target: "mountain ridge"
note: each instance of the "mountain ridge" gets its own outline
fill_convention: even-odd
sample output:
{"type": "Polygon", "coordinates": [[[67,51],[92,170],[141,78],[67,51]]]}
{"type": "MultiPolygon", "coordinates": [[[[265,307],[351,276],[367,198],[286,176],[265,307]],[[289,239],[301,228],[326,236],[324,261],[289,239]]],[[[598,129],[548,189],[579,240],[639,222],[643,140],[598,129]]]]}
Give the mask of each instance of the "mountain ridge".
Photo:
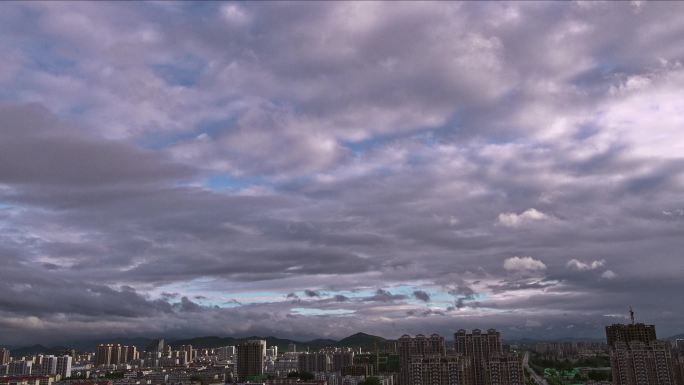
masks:
{"type": "MultiPolygon", "coordinates": [[[[254,336],[238,337],[228,336],[224,337],[214,336],[205,336],[177,339],[165,339],[170,346],[191,345],[195,348],[207,349],[239,344],[244,341],[254,339],[262,339],[267,341],[267,346],[277,346],[279,350],[286,350],[290,344],[295,344],[298,351],[311,350],[317,350],[324,347],[336,347],[371,348],[377,342],[393,341],[378,336],[359,332],[339,340],[320,338],[307,341],[302,341],[272,336],[254,336]]],[[[106,338],[77,341],[67,344],[61,344],[54,346],[47,346],[40,344],[36,344],[28,346],[7,346],[15,357],[37,354],[59,354],[68,349],[74,349],[82,351],[95,351],[95,347],[101,343],[117,343],[136,346],[141,351],[155,339],[142,337],[138,338],[121,337],[119,338],[106,338]]]]}
{"type": "MultiPolygon", "coordinates": [[[[326,347],[343,347],[362,348],[367,350],[374,349],[376,345],[396,341],[396,339],[388,339],[362,332],[358,332],[338,340],[321,338],[305,341],[269,336],[254,336],[238,337],[228,336],[224,337],[214,336],[205,336],[177,339],[165,339],[170,346],[191,345],[195,348],[207,349],[239,344],[240,342],[252,339],[266,339],[268,346],[277,346],[279,350],[286,350],[290,344],[295,344],[298,351],[315,350],[326,347]]],[[[74,349],[82,351],[94,351],[98,343],[118,343],[136,346],[138,350],[142,350],[155,339],[142,337],[135,338],[127,337],[118,338],[107,338],[83,340],[67,344],[60,344],[53,346],[47,346],[40,344],[25,346],[14,346],[0,345],[9,348],[14,357],[37,354],[59,354],[69,349],[74,349]]],[[[524,338],[508,340],[512,343],[526,343],[548,341],[552,340],[524,338]]],[[[561,338],[560,341],[594,341],[598,342],[604,340],[599,338],[561,338]]],[[[684,332],[663,339],[668,340],[684,339],[684,332]]]]}

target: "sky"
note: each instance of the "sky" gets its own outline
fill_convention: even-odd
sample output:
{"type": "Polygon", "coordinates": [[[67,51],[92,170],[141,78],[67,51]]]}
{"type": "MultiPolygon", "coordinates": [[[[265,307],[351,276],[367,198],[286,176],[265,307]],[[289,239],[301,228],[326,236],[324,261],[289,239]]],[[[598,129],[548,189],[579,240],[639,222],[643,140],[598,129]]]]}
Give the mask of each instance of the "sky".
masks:
{"type": "Polygon", "coordinates": [[[403,334],[438,333],[448,336],[460,328],[499,328],[505,338],[602,338],[605,325],[627,321],[629,305],[635,309],[637,320],[656,324],[660,338],[684,332],[684,34],[683,2],[320,2],[96,2],[4,2],[0,11],[0,344],[59,343],[90,338],[272,335],[297,339],[340,338],[360,331],[395,339],[403,334]]]}

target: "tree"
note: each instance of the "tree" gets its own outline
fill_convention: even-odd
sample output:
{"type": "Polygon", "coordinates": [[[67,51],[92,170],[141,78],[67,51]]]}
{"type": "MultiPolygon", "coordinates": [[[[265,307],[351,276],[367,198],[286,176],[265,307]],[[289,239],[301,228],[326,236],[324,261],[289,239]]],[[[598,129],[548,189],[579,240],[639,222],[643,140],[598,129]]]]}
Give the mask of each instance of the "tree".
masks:
{"type": "Polygon", "coordinates": [[[366,377],[366,379],[360,383],[358,384],[361,385],[379,385],[381,384],[379,378],[375,377],[366,377]]]}
{"type": "Polygon", "coordinates": [[[314,379],[315,378],[313,374],[308,372],[303,372],[299,374],[299,379],[303,381],[309,381],[314,379]]]}

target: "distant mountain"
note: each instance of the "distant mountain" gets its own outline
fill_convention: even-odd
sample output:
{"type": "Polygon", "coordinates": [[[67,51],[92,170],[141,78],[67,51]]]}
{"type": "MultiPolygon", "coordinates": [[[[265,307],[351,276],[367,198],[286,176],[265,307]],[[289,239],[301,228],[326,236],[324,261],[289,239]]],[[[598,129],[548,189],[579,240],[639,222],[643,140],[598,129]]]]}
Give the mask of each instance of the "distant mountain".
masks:
{"type": "Polygon", "coordinates": [[[684,333],[680,334],[679,334],[669,337],[668,340],[684,339],[684,333]]]}
{"type": "Polygon", "coordinates": [[[316,339],[303,343],[311,349],[316,350],[324,347],[337,346],[338,341],[330,339],[316,339]]]}
{"type": "MultiPolygon", "coordinates": [[[[183,345],[191,345],[195,348],[208,349],[238,344],[244,341],[252,339],[261,339],[266,340],[268,346],[277,346],[280,351],[287,351],[290,344],[296,344],[297,351],[316,350],[326,347],[345,347],[362,348],[370,350],[374,348],[376,343],[380,344],[390,341],[380,337],[362,333],[357,333],[338,341],[330,339],[317,339],[309,341],[298,341],[270,336],[265,337],[253,336],[240,338],[230,337],[207,336],[175,340],[166,340],[167,344],[176,347],[183,345]]],[[[25,347],[11,347],[12,356],[32,355],[41,353],[46,354],[58,354],[68,349],[93,352],[99,343],[119,343],[123,345],[135,346],[141,351],[154,340],[149,338],[109,338],[95,340],[75,341],[65,346],[48,347],[41,345],[36,345],[25,347]]]]}
{"type": "Polygon", "coordinates": [[[342,347],[358,347],[370,350],[375,348],[376,344],[380,345],[389,341],[379,336],[375,336],[360,332],[345,338],[337,342],[335,346],[342,347]]]}
{"type": "Polygon", "coordinates": [[[262,339],[266,340],[268,346],[278,346],[279,349],[287,349],[287,346],[291,343],[299,344],[299,342],[287,339],[282,339],[270,336],[268,337],[253,336],[241,338],[227,337],[208,336],[206,337],[200,337],[178,340],[167,342],[172,346],[187,345],[191,345],[195,348],[206,349],[232,345],[236,345],[244,341],[254,339],[262,339]]]}
{"type": "Polygon", "coordinates": [[[40,354],[48,354],[57,355],[63,353],[67,348],[62,346],[50,347],[46,347],[42,345],[34,345],[25,347],[15,348],[11,350],[11,355],[14,357],[19,357],[40,354]]]}

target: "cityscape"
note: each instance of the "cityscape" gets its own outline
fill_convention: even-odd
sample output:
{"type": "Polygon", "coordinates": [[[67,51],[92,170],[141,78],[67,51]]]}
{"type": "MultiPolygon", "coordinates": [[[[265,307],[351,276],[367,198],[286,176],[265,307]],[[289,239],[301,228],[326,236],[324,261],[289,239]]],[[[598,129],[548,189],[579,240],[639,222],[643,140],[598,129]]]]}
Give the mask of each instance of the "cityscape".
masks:
{"type": "Polygon", "coordinates": [[[0,385],[684,385],[684,1],[523,0],[0,0],[0,385]]]}
{"type": "MultiPolygon", "coordinates": [[[[58,354],[37,354],[13,358],[9,349],[0,348],[0,384],[15,385],[146,385],[169,384],[179,385],[248,384],[277,385],[558,385],[573,384],[596,385],[684,385],[684,339],[658,340],[655,326],[634,322],[634,315],[630,308],[632,323],[605,326],[606,342],[534,342],[506,344],[498,330],[458,329],[450,341],[442,335],[403,335],[395,341],[360,333],[331,344],[317,348],[289,341],[286,346],[270,345],[268,339],[244,338],[235,345],[208,347],[218,342],[195,339],[202,347],[186,344],[173,346],[162,339],[153,340],[143,348],[114,342],[98,344],[93,352],[66,348],[58,354]]],[[[282,344],[287,341],[270,339],[282,344]]]]}

